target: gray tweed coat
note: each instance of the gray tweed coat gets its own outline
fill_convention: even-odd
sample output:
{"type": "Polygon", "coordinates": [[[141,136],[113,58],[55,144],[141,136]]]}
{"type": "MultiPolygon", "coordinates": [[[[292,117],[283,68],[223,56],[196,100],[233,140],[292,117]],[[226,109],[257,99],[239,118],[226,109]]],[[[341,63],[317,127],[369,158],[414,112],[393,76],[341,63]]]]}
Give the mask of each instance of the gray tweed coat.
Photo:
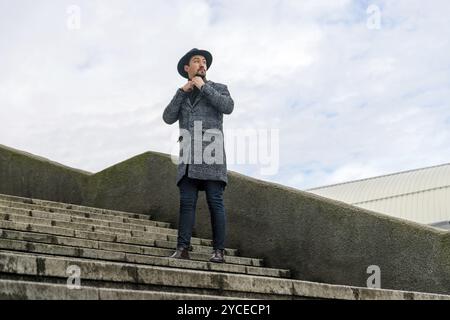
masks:
{"type": "MultiPolygon", "coordinates": [[[[192,105],[188,94],[179,88],[174,96],[163,112],[163,120],[168,124],[172,124],[179,120],[180,136],[178,140],[180,144],[179,162],[176,180],[177,185],[187,171],[188,177],[205,180],[219,180],[224,182],[224,187],[228,184],[225,148],[223,141],[223,114],[231,114],[234,108],[234,102],[230,95],[226,85],[214,82],[210,80],[206,80],[195,100],[192,105]],[[205,149],[214,141],[222,141],[220,150],[217,155],[222,160],[211,163],[201,157],[201,161],[195,160],[194,153],[195,151],[198,160],[199,151],[203,156],[205,149]],[[185,154],[185,157],[189,157],[188,161],[182,159],[183,153],[190,150],[190,155],[185,154]],[[199,123],[202,130],[200,135],[195,135],[195,132],[199,133],[199,123]],[[223,158],[219,153],[222,152],[223,158]],[[201,148],[198,147],[200,142],[201,148]]],[[[209,153],[214,157],[216,152],[214,151],[209,153]]],[[[201,186],[199,190],[204,190],[201,186]]]]}

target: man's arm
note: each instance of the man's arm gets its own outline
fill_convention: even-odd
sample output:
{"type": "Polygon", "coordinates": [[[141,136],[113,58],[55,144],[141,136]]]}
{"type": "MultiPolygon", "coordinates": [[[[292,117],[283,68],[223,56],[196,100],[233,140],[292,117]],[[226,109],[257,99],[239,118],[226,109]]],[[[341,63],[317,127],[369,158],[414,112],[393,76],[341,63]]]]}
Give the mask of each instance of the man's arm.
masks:
{"type": "Polygon", "coordinates": [[[219,112],[226,114],[231,114],[234,108],[234,102],[230,95],[230,94],[226,85],[222,85],[223,87],[217,90],[207,83],[205,83],[201,88],[201,90],[204,95],[209,101],[215,109],[216,108],[219,112]]]}
{"type": "Polygon", "coordinates": [[[180,109],[184,98],[185,98],[187,94],[183,89],[179,88],[169,104],[168,104],[163,113],[163,120],[168,124],[172,124],[176,122],[178,120],[179,116],[180,109]]]}

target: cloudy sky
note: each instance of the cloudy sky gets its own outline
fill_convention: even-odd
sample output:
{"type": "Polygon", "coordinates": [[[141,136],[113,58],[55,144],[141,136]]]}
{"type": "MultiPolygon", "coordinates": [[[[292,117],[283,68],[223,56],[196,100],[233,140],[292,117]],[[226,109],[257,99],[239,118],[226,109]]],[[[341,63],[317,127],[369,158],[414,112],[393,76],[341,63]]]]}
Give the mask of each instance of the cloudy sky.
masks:
{"type": "Polygon", "coordinates": [[[215,58],[206,78],[227,85],[235,102],[233,114],[224,116],[224,129],[279,130],[279,143],[273,151],[279,153],[278,169],[271,175],[261,173],[262,162],[251,164],[229,163],[228,169],[253,177],[303,189],[450,162],[450,25],[448,0],[391,0],[387,1],[339,0],[222,0],[161,1],[151,0],[70,0],[0,0],[0,144],[27,151],[76,168],[96,172],[148,150],[173,153],[179,124],[169,126],[162,121],[162,112],[184,80],[177,74],[176,65],[180,57],[193,47],[208,49],[215,58]]]}

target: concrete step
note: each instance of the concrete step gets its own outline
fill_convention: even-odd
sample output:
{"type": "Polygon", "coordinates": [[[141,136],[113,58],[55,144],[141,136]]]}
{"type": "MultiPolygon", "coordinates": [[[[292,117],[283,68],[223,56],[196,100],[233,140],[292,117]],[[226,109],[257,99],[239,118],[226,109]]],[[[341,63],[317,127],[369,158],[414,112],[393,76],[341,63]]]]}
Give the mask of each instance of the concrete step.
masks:
{"type": "MultiPolygon", "coordinates": [[[[0,212],[0,222],[1,220],[38,225],[53,226],[77,230],[95,232],[99,232],[116,235],[124,235],[134,237],[147,238],[163,240],[176,241],[177,237],[177,229],[174,234],[172,233],[160,233],[160,228],[154,229],[150,227],[143,231],[139,230],[125,229],[91,224],[87,223],[66,221],[57,219],[31,217],[29,212],[22,212],[6,213],[0,212]]],[[[212,241],[208,239],[197,238],[193,237],[191,240],[191,245],[204,246],[212,246],[212,241]]],[[[231,254],[236,255],[237,250],[228,248],[226,248],[226,251],[231,254]]]]}
{"type": "MultiPolygon", "coordinates": [[[[117,234],[123,234],[136,235],[140,234],[144,235],[150,233],[160,234],[166,236],[166,237],[171,235],[176,236],[177,232],[165,232],[161,228],[140,230],[126,229],[114,227],[104,226],[100,224],[90,224],[89,221],[81,221],[75,222],[71,218],[67,219],[64,217],[43,218],[34,216],[30,216],[29,212],[14,211],[14,209],[8,212],[0,212],[0,220],[4,220],[17,221],[17,222],[56,226],[79,230],[90,231],[99,231],[117,234]]],[[[32,212],[33,215],[36,212],[32,212]]]]}
{"type": "Polygon", "coordinates": [[[0,213],[12,213],[25,216],[70,222],[87,224],[97,226],[116,228],[128,230],[145,231],[170,234],[177,234],[177,230],[165,227],[155,226],[158,222],[147,220],[140,220],[145,222],[149,222],[149,224],[140,224],[124,222],[119,222],[100,219],[90,218],[64,213],[57,213],[33,209],[9,207],[0,205],[0,213]]]}
{"type": "Polygon", "coordinates": [[[20,203],[25,203],[38,205],[42,205],[46,207],[72,210],[81,211],[87,213],[95,213],[108,215],[112,215],[122,217],[138,219],[150,220],[150,215],[140,214],[114,210],[84,206],[73,204],[64,203],[38,199],[33,198],[21,197],[3,194],[0,194],[0,200],[14,201],[20,203]]]}
{"type": "Polygon", "coordinates": [[[204,294],[217,296],[236,297],[280,299],[318,298],[327,299],[427,299],[449,299],[449,296],[442,295],[379,289],[372,289],[315,283],[297,280],[246,275],[192,270],[101,261],[76,258],[60,257],[53,257],[48,255],[0,251],[0,272],[5,280],[14,280],[6,277],[29,277],[42,279],[42,282],[59,281],[63,283],[67,281],[69,266],[76,266],[80,271],[81,286],[85,285],[99,287],[113,287],[119,289],[139,288],[141,290],[163,290],[167,292],[180,292],[192,294],[204,294]]]}
{"type": "MultiPolygon", "coordinates": [[[[70,257],[71,257],[120,262],[147,265],[206,271],[210,271],[256,275],[271,277],[282,277],[287,278],[291,276],[289,270],[276,269],[241,265],[225,263],[220,264],[202,261],[173,259],[166,257],[146,255],[141,252],[131,253],[119,251],[107,250],[111,244],[101,249],[96,249],[84,248],[62,245],[42,243],[31,241],[17,240],[0,238],[0,250],[25,252],[70,257]]],[[[10,233],[10,237],[15,236],[10,233]]]]}
{"type": "Polygon", "coordinates": [[[104,288],[100,287],[81,286],[79,289],[62,284],[26,281],[0,280],[0,300],[93,300],[234,300],[238,298],[196,294],[189,294],[158,291],[131,290],[104,288]]]}
{"type": "Polygon", "coordinates": [[[20,209],[29,210],[59,214],[63,214],[68,215],[75,217],[89,218],[98,220],[114,222],[119,223],[128,223],[136,225],[154,226],[159,227],[166,228],[170,228],[170,224],[165,222],[161,222],[147,219],[139,218],[130,218],[121,216],[87,212],[83,211],[58,208],[42,205],[25,203],[13,201],[1,200],[0,198],[0,207],[16,208],[20,209]]]}
{"type": "MultiPolygon", "coordinates": [[[[0,238],[7,239],[28,241],[40,243],[63,245],[75,247],[79,248],[100,249],[129,253],[135,253],[147,255],[167,257],[173,253],[176,243],[171,244],[173,248],[169,248],[158,246],[158,242],[152,242],[145,245],[122,243],[118,241],[108,241],[90,240],[82,238],[69,237],[46,233],[32,232],[26,231],[26,225],[13,226],[9,225],[9,229],[2,229],[0,225],[0,238]]],[[[263,263],[262,259],[258,259],[225,255],[226,263],[259,267],[263,267],[263,263]]],[[[211,254],[192,251],[190,254],[191,260],[205,261],[209,261],[211,254]]]]}
{"type": "MultiPolygon", "coordinates": [[[[35,224],[48,225],[49,224],[38,219],[48,219],[55,226],[67,228],[71,228],[76,227],[80,230],[119,234],[141,237],[146,237],[145,232],[152,233],[154,238],[163,240],[176,241],[177,234],[178,230],[169,228],[170,224],[162,222],[153,221],[143,218],[134,219],[122,218],[124,222],[104,220],[101,215],[86,217],[90,214],[82,211],[67,210],[55,211],[59,208],[53,209],[44,205],[24,203],[30,201],[35,203],[52,204],[59,204],[62,208],[66,204],[49,201],[12,196],[0,194],[0,219],[9,219],[17,222],[35,224]],[[20,215],[25,218],[15,217],[12,215],[20,215]],[[35,219],[28,219],[24,217],[35,218],[35,219]],[[2,215],[2,213],[10,215],[8,216],[2,215]],[[165,234],[169,235],[167,238],[165,234]]],[[[212,246],[212,240],[192,237],[191,241],[191,245],[212,246]]],[[[227,255],[236,255],[238,250],[226,248],[227,255]]],[[[97,210],[97,208],[79,206],[77,207],[97,210]]],[[[118,217],[112,217],[117,219],[118,217]]]]}
{"type": "MultiPolygon", "coordinates": [[[[54,235],[60,235],[89,240],[96,240],[108,242],[115,242],[127,244],[135,244],[176,250],[177,241],[176,236],[163,235],[150,233],[140,234],[130,233],[132,234],[117,234],[109,232],[103,232],[96,229],[87,231],[64,227],[59,227],[50,221],[43,219],[31,223],[26,217],[10,215],[2,218],[2,214],[0,214],[0,228],[10,230],[25,231],[43,233],[54,235]]],[[[200,244],[192,244],[193,253],[211,254],[213,248],[200,244]]],[[[224,253],[228,256],[237,256],[237,249],[226,249],[224,253]]]]}

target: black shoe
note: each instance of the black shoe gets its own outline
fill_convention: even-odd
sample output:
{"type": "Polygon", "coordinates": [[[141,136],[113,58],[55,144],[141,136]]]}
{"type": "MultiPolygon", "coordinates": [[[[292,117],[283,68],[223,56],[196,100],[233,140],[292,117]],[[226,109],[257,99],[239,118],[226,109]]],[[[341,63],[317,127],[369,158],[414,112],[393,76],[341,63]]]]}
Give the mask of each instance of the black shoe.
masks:
{"type": "Polygon", "coordinates": [[[219,263],[223,263],[225,262],[224,257],[224,250],[217,249],[215,250],[214,250],[213,254],[210,260],[209,260],[210,262],[219,263]]]}
{"type": "Polygon", "coordinates": [[[189,252],[188,248],[178,247],[175,252],[170,256],[170,258],[183,259],[189,260],[190,259],[189,252]]]}

